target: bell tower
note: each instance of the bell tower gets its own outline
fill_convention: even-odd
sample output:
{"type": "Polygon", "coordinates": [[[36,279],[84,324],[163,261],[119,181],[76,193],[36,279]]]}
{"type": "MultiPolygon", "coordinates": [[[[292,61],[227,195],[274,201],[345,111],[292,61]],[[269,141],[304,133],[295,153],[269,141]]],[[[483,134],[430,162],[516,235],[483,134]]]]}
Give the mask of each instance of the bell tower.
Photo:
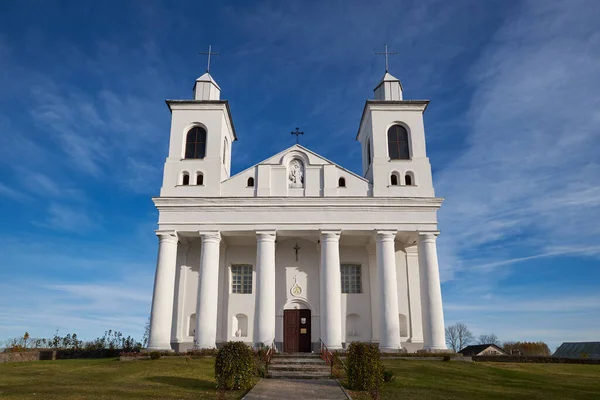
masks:
{"type": "Polygon", "coordinates": [[[163,185],[161,189],[161,196],[184,197],[218,197],[221,193],[221,183],[230,176],[232,143],[237,139],[228,102],[220,99],[221,89],[207,70],[193,85],[193,100],[166,100],[172,116],[169,151],[164,168],[163,185]]]}
{"type": "Polygon", "coordinates": [[[399,80],[389,73],[386,68],[385,74],[374,90],[375,100],[366,100],[356,140],[360,142],[362,150],[363,176],[373,184],[373,197],[434,197],[430,163],[426,153],[423,114],[429,102],[428,100],[403,100],[403,86],[399,80]]]}

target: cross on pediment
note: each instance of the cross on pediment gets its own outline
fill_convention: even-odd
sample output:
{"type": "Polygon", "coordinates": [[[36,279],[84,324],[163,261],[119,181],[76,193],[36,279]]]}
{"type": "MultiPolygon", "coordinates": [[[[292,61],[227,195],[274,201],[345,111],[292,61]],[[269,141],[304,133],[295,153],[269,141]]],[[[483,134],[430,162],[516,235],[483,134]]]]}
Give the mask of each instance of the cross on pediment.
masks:
{"type": "Polygon", "coordinates": [[[304,135],[304,132],[299,131],[299,128],[297,127],[294,132],[293,130],[291,133],[292,135],[296,135],[296,144],[300,143],[299,142],[299,135],[304,135]]]}

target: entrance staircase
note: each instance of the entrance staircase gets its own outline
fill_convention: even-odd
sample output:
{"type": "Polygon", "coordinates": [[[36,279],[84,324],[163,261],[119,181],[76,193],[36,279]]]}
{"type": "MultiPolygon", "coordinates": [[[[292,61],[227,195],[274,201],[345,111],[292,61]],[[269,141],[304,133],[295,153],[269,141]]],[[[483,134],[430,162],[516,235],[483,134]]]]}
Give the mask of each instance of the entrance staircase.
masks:
{"type": "Polygon", "coordinates": [[[284,353],[273,355],[268,370],[267,378],[286,379],[331,379],[331,367],[327,365],[325,361],[318,354],[306,353],[284,353]]]}

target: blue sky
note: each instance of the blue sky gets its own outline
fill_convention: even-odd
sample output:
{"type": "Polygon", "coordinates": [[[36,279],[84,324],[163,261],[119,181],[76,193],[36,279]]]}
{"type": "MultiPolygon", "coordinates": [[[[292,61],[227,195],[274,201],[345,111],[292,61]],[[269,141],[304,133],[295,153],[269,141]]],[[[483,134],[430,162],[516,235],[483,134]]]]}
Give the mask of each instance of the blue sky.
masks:
{"type": "Polygon", "coordinates": [[[154,232],[157,215],[150,197],[158,194],[167,150],[170,115],[163,99],[190,99],[193,81],[204,72],[206,59],[196,54],[211,45],[222,54],[213,61],[211,70],[231,108],[239,139],[233,146],[233,172],[237,172],[293,144],[290,131],[298,125],[305,133],[301,144],[360,174],[360,148],[354,139],[364,103],[383,74],[384,59],[373,54],[386,44],[399,54],[390,58],[390,71],[403,82],[405,99],[431,99],[425,118],[428,152],[433,168],[437,195],[447,198],[439,214],[441,233],[438,243],[447,324],[465,322],[475,334],[496,333],[501,340],[546,340],[552,348],[563,341],[600,340],[600,74],[600,2],[579,0],[566,2],[540,1],[223,2],[106,1],[102,2],[4,1],[0,5],[0,340],[27,332],[36,337],[75,331],[88,340],[110,328],[141,337],[150,306],[157,242],[154,232]]]}

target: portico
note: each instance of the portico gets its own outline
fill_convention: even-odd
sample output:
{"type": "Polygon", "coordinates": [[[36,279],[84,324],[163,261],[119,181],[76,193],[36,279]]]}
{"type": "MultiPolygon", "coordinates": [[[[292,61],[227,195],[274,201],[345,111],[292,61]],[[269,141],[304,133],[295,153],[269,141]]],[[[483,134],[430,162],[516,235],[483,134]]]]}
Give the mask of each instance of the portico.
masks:
{"type": "MultiPolygon", "coordinates": [[[[199,348],[211,348],[229,340],[241,340],[253,345],[275,343],[280,350],[284,350],[285,332],[284,310],[309,310],[310,324],[304,334],[299,328],[299,335],[310,335],[311,350],[317,350],[321,339],[328,348],[337,349],[354,340],[378,343],[382,351],[399,351],[403,346],[411,348],[420,337],[411,334],[411,325],[419,325],[423,321],[424,349],[444,348],[444,339],[438,335],[440,323],[443,331],[443,314],[440,309],[417,316],[411,315],[408,283],[398,285],[397,273],[407,276],[410,268],[412,274],[435,274],[437,270],[436,260],[423,251],[416,269],[404,248],[412,249],[420,240],[434,251],[436,232],[423,233],[387,230],[323,230],[188,231],[159,231],[159,253],[155,291],[152,307],[152,326],[174,326],[172,330],[152,330],[149,349],[188,349],[195,345],[199,348]],[[251,293],[231,293],[231,265],[254,265],[251,293]],[[347,264],[361,266],[361,287],[359,293],[343,293],[342,286],[341,266],[347,264]],[[191,296],[197,298],[194,316],[189,314],[190,308],[185,306],[191,296]],[[162,295],[169,287],[177,289],[177,293],[162,295]],[[185,289],[193,287],[196,281],[196,290],[190,293],[185,289]],[[374,311],[367,305],[371,303],[378,304],[374,311]],[[369,257],[370,250],[374,250],[375,260],[369,257]]],[[[441,297],[439,283],[421,291],[419,303],[435,305],[441,297]]]]}

